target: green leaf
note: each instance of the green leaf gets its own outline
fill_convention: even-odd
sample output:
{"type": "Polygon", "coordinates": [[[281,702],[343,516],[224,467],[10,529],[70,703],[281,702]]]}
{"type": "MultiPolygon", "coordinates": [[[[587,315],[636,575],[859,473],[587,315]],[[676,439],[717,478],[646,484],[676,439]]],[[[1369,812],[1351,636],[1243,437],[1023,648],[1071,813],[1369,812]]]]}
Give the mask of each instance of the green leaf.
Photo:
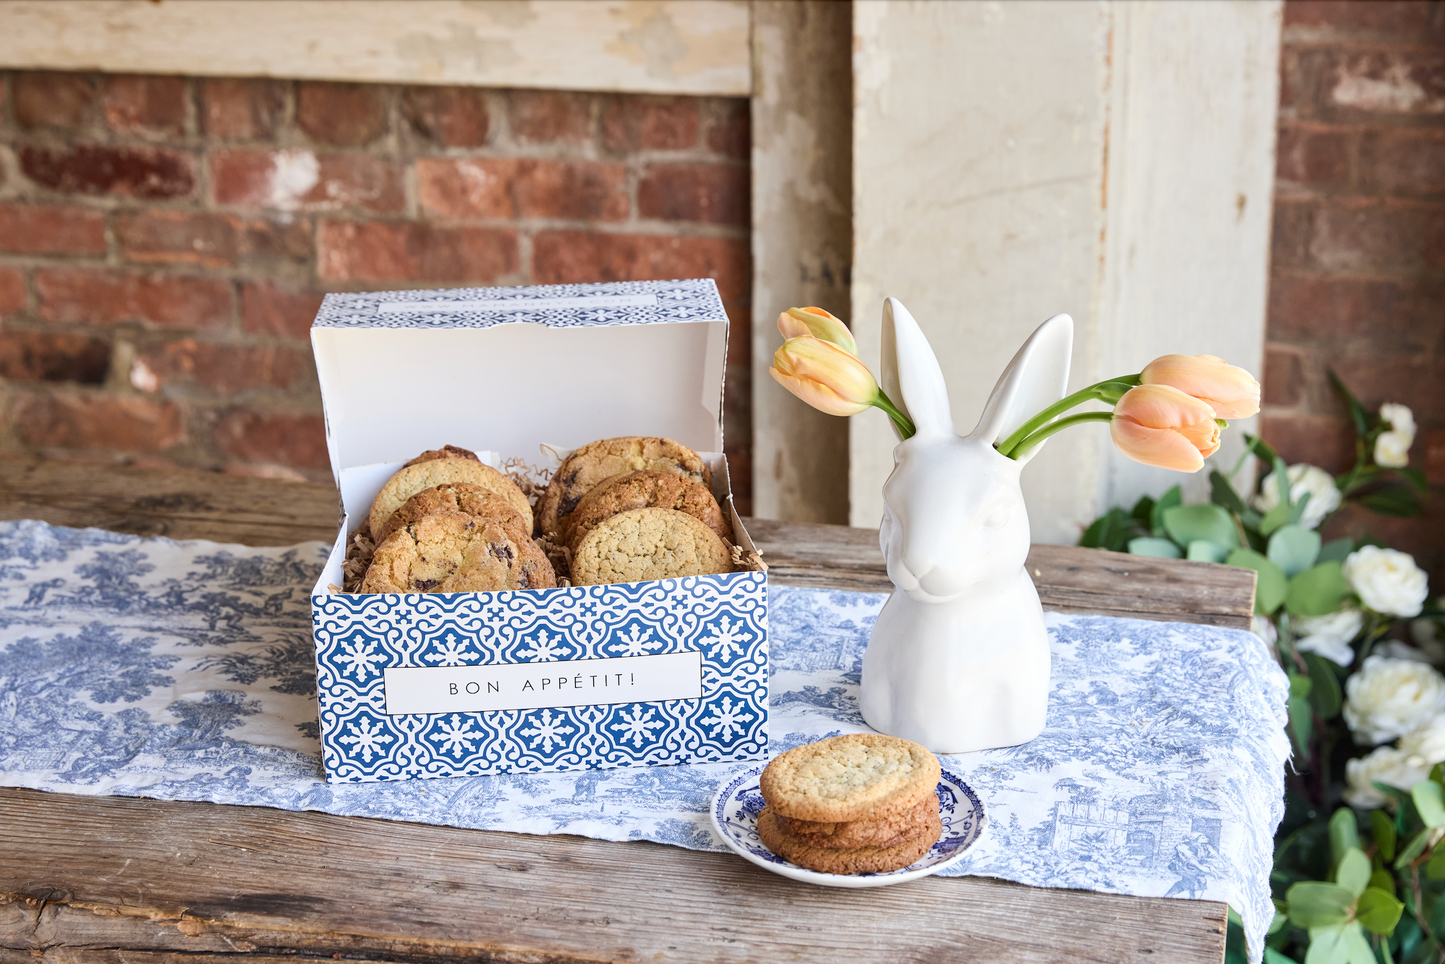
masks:
{"type": "Polygon", "coordinates": [[[1179,485],[1175,485],[1165,492],[1155,503],[1151,511],[1150,522],[1151,534],[1157,537],[1163,537],[1165,533],[1163,521],[1163,514],[1167,509],[1182,505],[1182,490],[1179,485]]]}
{"type": "Polygon", "coordinates": [[[1364,437],[1368,432],[1368,416],[1364,408],[1333,368],[1328,368],[1328,373],[1331,383],[1344,400],[1350,412],[1357,436],[1364,437]]]}
{"type": "Polygon", "coordinates": [[[1285,502],[1281,502],[1267,512],[1260,521],[1259,530],[1262,535],[1268,536],[1282,526],[1291,523],[1294,507],[1285,502]]]}
{"type": "Polygon", "coordinates": [[[1428,495],[1429,485],[1426,474],[1419,468],[1407,466],[1397,470],[1398,474],[1406,480],[1422,497],[1428,495]]]}
{"type": "Polygon", "coordinates": [[[1354,548],[1353,539],[1344,538],[1330,541],[1322,546],[1316,562],[1321,563],[1332,561],[1337,561],[1342,563],[1354,548]]]}
{"type": "Polygon", "coordinates": [[[1276,933],[1280,930],[1288,923],[1288,919],[1284,903],[1277,899],[1273,899],[1275,910],[1267,931],[1267,936],[1276,933]]]}
{"type": "Polygon", "coordinates": [[[1419,832],[1397,856],[1394,863],[1394,869],[1399,870],[1407,866],[1424,852],[1429,842],[1431,831],[1428,827],[1419,832]]]}
{"type": "Polygon", "coordinates": [[[1435,880],[1445,879],[1445,847],[1437,846],[1432,852],[1430,857],[1425,866],[1425,872],[1428,878],[1435,880]]]}
{"type": "Polygon", "coordinates": [[[1445,799],[1442,795],[1441,785],[1427,778],[1411,787],[1411,796],[1422,819],[1428,827],[1434,828],[1445,827],[1445,799]]]}
{"type": "Polygon", "coordinates": [[[1211,501],[1229,512],[1236,514],[1242,514],[1248,511],[1248,507],[1235,490],[1227,477],[1217,470],[1212,470],[1210,474],[1211,501]]]}
{"type": "Polygon", "coordinates": [[[1355,499],[1361,505],[1381,515],[1392,517],[1410,517],[1422,514],[1423,506],[1414,492],[1403,486],[1389,486],[1369,492],[1355,499]]]}
{"type": "Polygon", "coordinates": [[[1319,564],[1303,572],[1289,581],[1285,602],[1288,611],[1293,615],[1310,617],[1328,615],[1338,610],[1350,592],[1350,586],[1343,575],[1341,564],[1336,561],[1319,564]]]}
{"type": "MultiPolygon", "coordinates": [[[[1307,756],[1309,744],[1313,730],[1313,715],[1311,706],[1305,697],[1291,695],[1287,701],[1287,709],[1296,746],[1301,756],[1307,756]]],[[[1309,678],[1300,677],[1307,683],[1309,678]]]]}
{"type": "Polygon", "coordinates": [[[1212,542],[1231,548],[1238,547],[1238,533],[1233,519],[1228,512],[1216,505],[1210,504],[1178,505],[1164,510],[1163,515],[1164,528],[1169,537],[1182,546],[1197,540],[1212,542]]]}
{"type": "Polygon", "coordinates": [[[1405,906],[1391,894],[1380,888],[1370,887],[1361,894],[1356,909],[1356,918],[1366,929],[1383,936],[1391,936],[1405,906]]]}
{"type": "Polygon", "coordinates": [[[1336,870],[1336,883],[1351,891],[1357,897],[1364,892],[1369,883],[1371,872],[1371,864],[1369,858],[1357,847],[1350,847],[1346,851],[1336,870]]]}
{"type": "Polygon", "coordinates": [[[1276,530],[1269,539],[1267,557],[1281,567],[1287,577],[1293,577],[1306,570],[1315,564],[1321,548],[1322,541],[1319,534],[1296,524],[1287,524],[1276,530]]]}
{"type": "Polygon", "coordinates": [[[1325,927],[1345,923],[1356,901],[1356,894],[1337,884],[1318,881],[1302,881],[1291,886],[1286,894],[1289,920],[1296,925],[1305,928],[1325,927]]]}
{"type": "Polygon", "coordinates": [[[1338,866],[1350,849],[1362,849],[1358,829],[1357,819],[1352,809],[1344,805],[1336,809],[1329,819],[1329,834],[1331,849],[1331,866],[1338,866]]]}
{"type": "Polygon", "coordinates": [[[1139,537],[1130,540],[1127,546],[1129,554],[1154,557],[1179,559],[1183,555],[1177,545],[1168,539],[1149,537],[1139,537]]]}
{"type": "Polygon", "coordinates": [[[1188,544],[1186,558],[1193,561],[1201,561],[1217,563],[1223,563],[1231,551],[1230,547],[1203,540],[1194,540],[1188,544]]]}
{"type": "Polygon", "coordinates": [[[1128,539],[1134,534],[1134,521],[1119,508],[1115,507],[1092,523],[1080,539],[1080,545],[1084,547],[1107,549],[1111,551],[1125,551],[1128,539]]]}
{"type": "Polygon", "coordinates": [[[1310,695],[1313,685],[1311,678],[1305,675],[1290,673],[1288,677],[1290,685],[1290,696],[1301,698],[1306,698],[1310,695]]]}
{"type": "Polygon", "coordinates": [[[1143,528],[1150,528],[1152,524],[1152,516],[1155,500],[1148,495],[1140,497],[1130,512],[1130,517],[1143,528]]]}
{"type": "Polygon", "coordinates": [[[1271,947],[1266,946],[1264,949],[1264,954],[1263,958],[1264,964],[1298,964],[1294,959],[1271,947]]]}
{"type": "Polygon", "coordinates": [[[1332,667],[1332,663],[1313,653],[1303,654],[1313,686],[1309,698],[1317,713],[1325,720],[1333,719],[1340,711],[1343,699],[1338,677],[1332,667]]]}
{"type": "Polygon", "coordinates": [[[1370,817],[1373,841],[1382,860],[1389,862],[1395,857],[1396,838],[1395,824],[1383,810],[1371,810],[1370,817]]]}
{"type": "Polygon", "coordinates": [[[1380,889],[1393,896],[1395,895],[1396,887],[1394,876],[1390,871],[1382,867],[1374,871],[1371,875],[1368,887],[1380,889]]]}
{"type": "Polygon", "coordinates": [[[1249,549],[1236,549],[1225,559],[1228,565],[1254,569],[1258,574],[1256,590],[1256,612],[1267,615],[1273,613],[1286,599],[1289,581],[1279,566],[1261,554],[1249,549]]]}
{"type": "Polygon", "coordinates": [[[1310,928],[1310,944],[1304,964],[1378,964],[1359,923],[1351,920],[1348,924],[1310,928]]]}

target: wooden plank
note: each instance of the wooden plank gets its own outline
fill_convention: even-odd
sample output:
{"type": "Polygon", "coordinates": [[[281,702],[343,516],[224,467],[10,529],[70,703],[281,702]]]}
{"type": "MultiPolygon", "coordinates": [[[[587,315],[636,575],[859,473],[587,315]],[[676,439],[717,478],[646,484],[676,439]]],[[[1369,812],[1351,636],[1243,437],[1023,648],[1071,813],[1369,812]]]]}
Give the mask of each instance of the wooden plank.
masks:
{"type": "Polygon", "coordinates": [[[29,69],[90,70],[206,76],[267,76],[304,79],[623,91],[643,93],[748,96],[751,90],[748,4],[742,0],[667,0],[645,3],[622,0],[412,0],[397,4],[361,0],[170,0],[165,3],[137,3],[130,0],[6,0],[0,3],[0,66],[29,69]]]}
{"type": "Polygon", "coordinates": [[[111,797],[89,798],[0,789],[0,956],[7,960],[135,961],[131,948],[168,956],[315,955],[410,960],[483,956],[501,961],[941,961],[1219,961],[1224,929],[1223,904],[1029,888],[985,878],[927,878],[904,885],[861,891],[815,887],[787,880],[726,854],[697,853],[645,842],[611,843],[573,837],[480,832],[319,814],[111,797]]]}

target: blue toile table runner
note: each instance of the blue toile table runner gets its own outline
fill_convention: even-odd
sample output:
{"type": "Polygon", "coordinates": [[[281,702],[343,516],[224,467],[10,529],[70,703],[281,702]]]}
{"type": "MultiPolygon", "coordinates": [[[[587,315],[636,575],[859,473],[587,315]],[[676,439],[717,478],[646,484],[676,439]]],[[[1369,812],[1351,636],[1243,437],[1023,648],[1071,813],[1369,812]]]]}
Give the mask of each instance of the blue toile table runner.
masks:
{"type": "MultiPolygon", "coordinates": [[[[274,549],[153,539],[22,521],[0,523],[0,785],[82,794],[107,794],[273,807],[481,829],[574,834],[609,840],[649,840],[700,850],[724,850],[707,822],[710,797],[739,764],[621,769],[328,786],[320,765],[308,593],[329,548],[318,541],[274,549]]],[[[991,817],[983,841],[947,875],[985,875],[1038,886],[1226,901],[1240,912],[1255,962],[1273,912],[1269,888],[1274,831],[1282,815],[1286,679],[1262,641],[1249,632],[1188,624],[1051,614],[1052,684],[1047,729],[1024,746],[941,758],[975,789],[991,817]]],[[[772,753],[835,733],[867,731],[856,706],[862,653],[884,594],[773,587],[770,591],[772,753]]]]}

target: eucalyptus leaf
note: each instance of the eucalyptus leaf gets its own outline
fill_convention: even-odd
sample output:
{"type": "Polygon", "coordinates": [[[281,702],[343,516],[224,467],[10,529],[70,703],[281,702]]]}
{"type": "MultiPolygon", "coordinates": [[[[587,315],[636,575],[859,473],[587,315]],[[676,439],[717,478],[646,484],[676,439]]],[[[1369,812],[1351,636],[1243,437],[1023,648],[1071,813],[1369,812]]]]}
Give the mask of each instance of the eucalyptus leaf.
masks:
{"type": "Polygon", "coordinates": [[[1431,831],[1428,827],[1419,832],[1397,856],[1393,867],[1397,870],[1403,869],[1423,853],[1428,845],[1431,831]]]}
{"type": "Polygon", "coordinates": [[[1219,506],[1207,503],[1175,506],[1165,510],[1162,515],[1165,531],[1170,538],[1181,545],[1187,545],[1197,540],[1212,542],[1231,548],[1238,547],[1238,534],[1233,517],[1219,506]]]}
{"type": "Polygon", "coordinates": [[[1169,539],[1150,537],[1137,537],[1128,542],[1127,547],[1130,554],[1153,557],[1178,559],[1184,556],[1177,545],[1169,539]]]}
{"type": "Polygon", "coordinates": [[[1286,894],[1289,920],[1299,927],[1312,928],[1341,924],[1348,920],[1356,901],[1356,895],[1338,884],[1319,881],[1302,881],[1291,886],[1286,894]]]}
{"type": "Polygon", "coordinates": [[[1393,896],[1396,892],[1396,884],[1393,874],[1388,869],[1380,868],[1372,873],[1370,878],[1369,887],[1379,889],[1393,896]]]}
{"type": "Polygon", "coordinates": [[[1263,960],[1265,964],[1298,964],[1294,959],[1271,947],[1265,946],[1264,951],[1263,960]]]}
{"type": "Polygon", "coordinates": [[[1359,923],[1351,920],[1348,924],[1310,928],[1310,944],[1304,964],[1378,964],[1359,923]]]}
{"type": "Polygon", "coordinates": [[[1396,833],[1394,823],[1384,811],[1377,809],[1370,811],[1371,828],[1373,839],[1376,849],[1382,860],[1387,862],[1394,859],[1396,844],[1396,833]]]}
{"type": "Polygon", "coordinates": [[[1445,879],[1445,847],[1437,846],[1432,852],[1429,859],[1425,865],[1426,876],[1434,880],[1445,879]]]}
{"type": "Polygon", "coordinates": [[[1289,581],[1279,566],[1261,554],[1249,549],[1236,549],[1225,559],[1228,565],[1254,569],[1258,574],[1255,597],[1256,603],[1256,612],[1266,615],[1273,613],[1286,599],[1289,581]]]}
{"type": "Polygon", "coordinates": [[[1427,779],[1417,783],[1411,787],[1411,796],[1422,819],[1428,827],[1435,828],[1445,827],[1445,799],[1442,795],[1441,785],[1432,780],[1427,779]]]}
{"type": "Polygon", "coordinates": [[[1332,668],[1333,663],[1313,653],[1305,653],[1304,657],[1312,684],[1310,700],[1316,711],[1323,719],[1328,720],[1338,715],[1342,707],[1343,697],[1338,677],[1332,668]]]}
{"type": "Polygon", "coordinates": [[[1351,807],[1343,806],[1336,809],[1329,819],[1329,835],[1331,850],[1331,866],[1338,866],[1350,849],[1363,849],[1358,832],[1357,819],[1351,807]]]}
{"type": "Polygon", "coordinates": [[[1299,574],[1289,581],[1285,602],[1288,611],[1293,615],[1306,617],[1328,615],[1338,610],[1350,592],[1350,587],[1343,574],[1341,564],[1337,562],[1325,562],[1317,565],[1299,574]]]}
{"type": "Polygon", "coordinates": [[[1372,886],[1366,889],[1361,895],[1356,907],[1356,918],[1363,927],[1381,936],[1391,936],[1405,906],[1390,893],[1372,886]]]}
{"type": "Polygon", "coordinates": [[[1287,709],[1296,746],[1301,756],[1307,757],[1309,744],[1313,731],[1313,716],[1311,706],[1306,698],[1298,696],[1290,696],[1287,701],[1287,709]]]}
{"type": "Polygon", "coordinates": [[[1194,540],[1188,544],[1186,558],[1192,561],[1200,561],[1218,563],[1223,563],[1231,551],[1231,547],[1204,540],[1194,540]]]}
{"type": "Polygon", "coordinates": [[[1292,522],[1277,529],[1270,537],[1267,550],[1267,557],[1278,565],[1287,577],[1291,578],[1315,565],[1322,546],[1321,535],[1292,522]]]}
{"type": "Polygon", "coordinates": [[[1323,544],[1316,562],[1321,563],[1332,561],[1337,561],[1342,563],[1354,548],[1353,539],[1344,538],[1331,541],[1323,544]]]}
{"type": "Polygon", "coordinates": [[[1163,513],[1170,508],[1182,505],[1183,500],[1181,486],[1175,485],[1165,492],[1155,503],[1152,509],[1149,522],[1152,534],[1156,537],[1165,537],[1163,518],[1163,513]]]}
{"type": "Polygon", "coordinates": [[[1350,891],[1357,897],[1363,893],[1368,886],[1372,870],[1369,858],[1357,847],[1350,847],[1345,853],[1336,870],[1336,883],[1350,891]]]}
{"type": "Polygon", "coordinates": [[[1262,535],[1268,536],[1282,526],[1290,522],[1293,509],[1289,503],[1281,502],[1267,512],[1262,518],[1259,525],[1259,530],[1262,535]]]}

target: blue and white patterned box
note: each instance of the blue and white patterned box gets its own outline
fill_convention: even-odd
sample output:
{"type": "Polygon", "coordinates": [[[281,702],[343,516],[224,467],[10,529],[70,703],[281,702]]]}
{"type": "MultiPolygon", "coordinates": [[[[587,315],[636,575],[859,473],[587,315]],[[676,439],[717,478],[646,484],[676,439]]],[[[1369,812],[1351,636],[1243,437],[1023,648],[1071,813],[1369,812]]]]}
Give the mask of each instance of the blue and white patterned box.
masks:
{"type": "Polygon", "coordinates": [[[348,595],[337,592],[348,537],[393,469],[419,452],[450,443],[475,448],[496,460],[517,457],[536,464],[540,443],[562,453],[594,439],[626,435],[663,435],[689,444],[714,466],[714,486],[744,550],[754,549],[731,504],[726,461],[722,454],[722,394],[728,322],[712,280],[328,294],[312,328],[333,470],[342,491],[343,522],[312,597],[321,736],[328,781],[346,782],[766,759],[768,738],[767,586],[764,573],[751,571],[614,585],[489,593],[348,595]]]}

